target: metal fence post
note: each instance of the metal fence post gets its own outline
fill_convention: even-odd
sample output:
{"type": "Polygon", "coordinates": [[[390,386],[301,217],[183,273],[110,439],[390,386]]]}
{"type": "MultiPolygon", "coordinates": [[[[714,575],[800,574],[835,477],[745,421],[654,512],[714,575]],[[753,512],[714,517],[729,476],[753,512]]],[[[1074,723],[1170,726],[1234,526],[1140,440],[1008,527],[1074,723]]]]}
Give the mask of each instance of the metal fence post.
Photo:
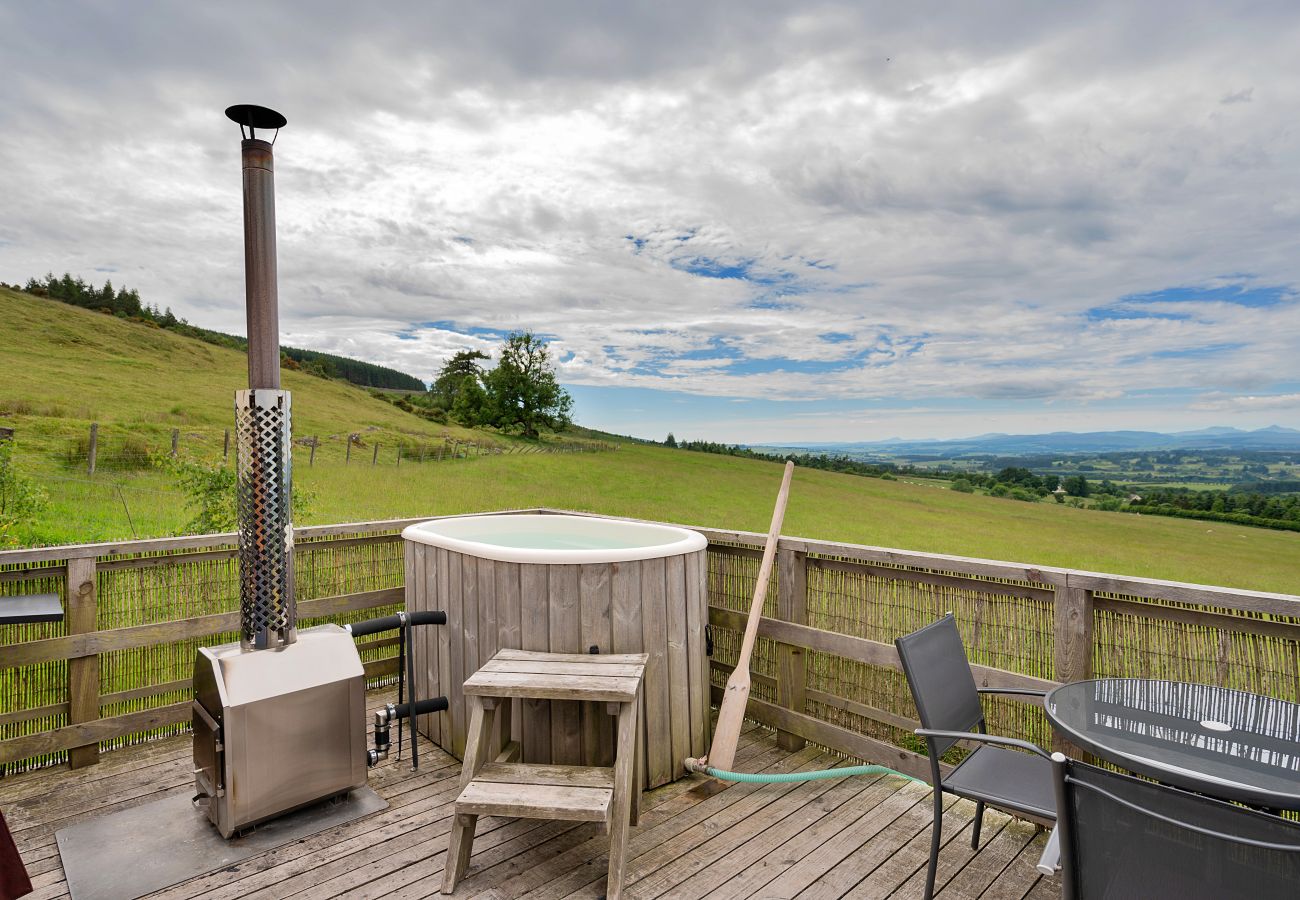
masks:
{"type": "Polygon", "coordinates": [[[93,476],[96,470],[97,454],[97,445],[98,423],[92,423],[90,427],[88,453],[88,475],[93,476]]]}

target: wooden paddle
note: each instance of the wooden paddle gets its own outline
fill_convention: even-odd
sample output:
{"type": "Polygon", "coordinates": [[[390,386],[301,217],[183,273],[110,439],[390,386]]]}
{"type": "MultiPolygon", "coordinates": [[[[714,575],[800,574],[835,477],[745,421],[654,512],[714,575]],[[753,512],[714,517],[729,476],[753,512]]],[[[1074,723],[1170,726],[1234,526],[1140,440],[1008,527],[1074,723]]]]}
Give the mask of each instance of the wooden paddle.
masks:
{"type": "Polygon", "coordinates": [[[730,771],[734,762],[740,732],[751,686],[750,661],[766,596],[789,493],[794,464],[788,461],[785,468],[762,558],[743,640],[735,667],[727,683],[719,712],[714,735],[706,760],[710,767],[730,771]]]}

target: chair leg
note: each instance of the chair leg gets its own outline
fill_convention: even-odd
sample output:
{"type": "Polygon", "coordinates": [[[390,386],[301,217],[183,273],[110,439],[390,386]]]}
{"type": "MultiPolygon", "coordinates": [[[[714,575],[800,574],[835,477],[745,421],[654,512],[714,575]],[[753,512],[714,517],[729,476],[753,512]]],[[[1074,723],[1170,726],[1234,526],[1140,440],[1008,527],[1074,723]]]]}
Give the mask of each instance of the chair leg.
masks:
{"type": "Polygon", "coordinates": [[[924,900],[932,900],[937,872],[937,865],[941,842],[941,828],[944,809],[941,789],[936,785],[933,791],[934,816],[924,900]]]}
{"type": "Polygon", "coordinates": [[[977,801],[974,817],[971,846],[973,850],[978,850],[983,818],[986,804],[982,801],[977,801]]]}

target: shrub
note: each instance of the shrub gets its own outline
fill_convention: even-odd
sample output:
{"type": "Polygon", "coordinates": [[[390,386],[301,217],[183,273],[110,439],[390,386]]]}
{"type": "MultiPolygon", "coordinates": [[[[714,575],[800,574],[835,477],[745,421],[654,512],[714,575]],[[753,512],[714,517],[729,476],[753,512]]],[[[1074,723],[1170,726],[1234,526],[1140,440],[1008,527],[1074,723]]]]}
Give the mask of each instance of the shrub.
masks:
{"type": "Polygon", "coordinates": [[[44,490],[17,471],[13,458],[13,441],[0,441],[0,546],[17,542],[11,533],[15,527],[31,519],[46,506],[48,499],[44,490]]]}
{"type": "MultiPolygon", "coordinates": [[[[237,478],[234,468],[177,459],[168,461],[169,466],[176,475],[179,487],[188,495],[188,503],[195,511],[195,515],[184,527],[184,534],[204,534],[234,531],[238,524],[237,501],[237,478]]],[[[294,486],[292,500],[295,516],[305,515],[315,500],[315,495],[294,486]]]]}
{"type": "Polygon", "coordinates": [[[954,492],[969,493],[974,493],[974,488],[970,481],[963,478],[959,478],[952,483],[951,488],[954,492]]]}

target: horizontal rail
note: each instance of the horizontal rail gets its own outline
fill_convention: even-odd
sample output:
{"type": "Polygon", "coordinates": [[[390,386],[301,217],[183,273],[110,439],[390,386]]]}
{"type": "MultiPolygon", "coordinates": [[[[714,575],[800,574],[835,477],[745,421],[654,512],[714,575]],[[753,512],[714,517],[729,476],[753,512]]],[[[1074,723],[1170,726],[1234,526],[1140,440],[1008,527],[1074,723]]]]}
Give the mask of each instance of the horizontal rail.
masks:
{"type": "MultiPolygon", "coordinates": [[[[759,619],[758,634],[782,644],[835,655],[858,662],[901,670],[901,664],[896,649],[893,645],[770,618],[764,617],[759,619]]],[[[972,664],[971,669],[979,686],[995,688],[1017,688],[1048,691],[1061,683],[990,667],[972,664]]],[[[745,614],[711,604],[709,608],[709,623],[714,626],[740,631],[744,630],[747,618],[745,614]]],[[[1039,698],[1013,695],[1013,699],[1041,704],[1039,698]]]]}
{"type": "MultiPolygon", "coordinates": [[[[30,641],[8,647],[0,663],[0,669],[150,646],[178,641],[212,636],[239,630],[240,613],[236,611],[165,622],[30,641]]],[[[324,617],[400,603],[404,597],[403,588],[390,588],[342,595],[301,602],[297,606],[300,618],[324,617]]]]}
{"type": "MultiPolygon", "coordinates": [[[[159,707],[62,727],[0,742],[0,764],[73,749],[163,727],[189,722],[191,718],[192,700],[186,700],[159,707]]],[[[397,674],[396,657],[363,664],[365,679],[397,674]]],[[[188,689],[192,684],[187,680],[153,688],[153,693],[142,696],[167,693],[174,689],[188,689]]]]}
{"type": "MultiPolygon", "coordinates": [[[[1004,585],[1004,580],[1042,587],[1040,596],[1050,600],[1057,588],[1071,588],[1182,603],[1300,618],[1300,595],[1279,593],[1109,574],[1065,568],[828,541],[792,536],[781,536],[778,549],[808,554],[810,564],[818,564],[823,557],[889,566],[888,577],[901,579],[907,571],[918,569],[937,574],[969,576],[982,588],[1005,586],[1009,591],[1017,585],[1004,585]]],[[[733,547],[762,550],[767,534],[657,521],[653,523],[695,530],[710,540],[710,552],[728,553],[733,547]]],[[[545,514],[578,515],[626,521],[648,521],[617,516],[601,516],[587,512],[545,508],[533,511],[545,514]]]]}

